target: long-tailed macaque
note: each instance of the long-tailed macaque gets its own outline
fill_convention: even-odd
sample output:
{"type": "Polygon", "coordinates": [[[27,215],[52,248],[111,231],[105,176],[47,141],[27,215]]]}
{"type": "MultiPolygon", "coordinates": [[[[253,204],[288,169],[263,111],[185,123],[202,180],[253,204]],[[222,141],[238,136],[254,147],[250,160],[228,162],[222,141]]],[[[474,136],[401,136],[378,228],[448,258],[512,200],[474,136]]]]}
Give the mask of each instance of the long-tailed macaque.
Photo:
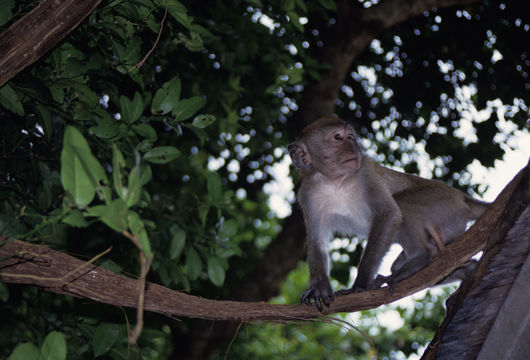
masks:
{"type": "MultiPolygon", "coordinates": [[[[378,164],[364,154],[354,129],[344,121],[334,117],[323,117],[308,126],[302,131],[299,140],[288,146],[291,159],[301,173],[301,184],[296,197],[302,209],[307,232],[307,258],[310,274],[309,288],[301,295],[301,302],[308,304],[315,303],[318,309],[322,311],[322,303],[328,306],[335,296],[329,280],[330,263],[326,244],[336,235],[347,236],[357,235],[368,239],[358,269],[358,274],[351,289],[339,291],[337,295],[377,288],[386,283],[392,285],[408,277],[428,264],[441,248],[464,232],[468,221],[478,218],[489,204],[472,198],[441,182],[395,171],[378,164]],[[380,276],[376,277],[381,261],[392,243],[400,244],[403,250],[391,267],[392,274],[388,277],[380,276]]],[[[455,272],[455,277],[461,277],[465,269],[455,272]]]]}

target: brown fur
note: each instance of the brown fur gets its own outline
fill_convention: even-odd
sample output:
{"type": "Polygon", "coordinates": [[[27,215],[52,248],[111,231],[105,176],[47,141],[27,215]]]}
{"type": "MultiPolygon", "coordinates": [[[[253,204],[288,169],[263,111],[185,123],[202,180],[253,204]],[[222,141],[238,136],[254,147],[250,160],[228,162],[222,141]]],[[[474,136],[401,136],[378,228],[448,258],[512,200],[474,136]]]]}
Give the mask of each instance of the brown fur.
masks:
{"type": "Polygon", "coordinates": [[[301,301],[310,304],[313,300],[320,311],[323,303],[328,306],[335,296],[329,281],[330,266],[326,246],[335,235],[367,237],[368,241],[358,268],[358,275],[352,288],[337,294],[341,294],[380,287],[384,282],[394,283],[408,277],[429,263],[440,247],[451,241],[464,232],[468,221],[476,219],[484,210],[487,204],[473,199],[441,182],[399,172],[383,167],[364,155],[357,136],[352,127],[343,121],[333,117],[326,117],[317,120],[303,130],[300,139],[288,147],[293,162],[299,169],[302,177],[297,199],[302,209],[307,230],[308,262],[310,273],[309,289],[301,296],[301,301]],[[376,277],[380,263],[392,243],[398,243],[403,247],[403,251],[393,264],[391,277],[376,277]]]}

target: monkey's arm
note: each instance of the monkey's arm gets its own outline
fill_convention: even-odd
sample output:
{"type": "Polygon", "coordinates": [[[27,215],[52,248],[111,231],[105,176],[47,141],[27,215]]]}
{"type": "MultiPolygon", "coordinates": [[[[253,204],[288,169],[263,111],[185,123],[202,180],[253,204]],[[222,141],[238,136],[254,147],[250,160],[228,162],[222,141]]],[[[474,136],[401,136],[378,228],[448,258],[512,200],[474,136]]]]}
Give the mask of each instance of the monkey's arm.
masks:
{"type": "Polygon", "coordinates": [[[359,265],[357,277],[352,287],[348,292],[353,292],[371,289],[378,287],[375,278],[381,262],[393,241],[398,227],[402,221],[402,214],[397,204],[392,200],[387,199],[382,201],[381,206],[377,206],[379,199],[375,199],[375,209],[366,246],[359,265]]]}
{"type": "Polygon", "coordinates": [[[319,311],[322,311],[322,303],[329,307],[330,302],[336,297],[330,283],[329,277],[330,267],[330,262],[326,245],[328,240],[331,236],[331,233],[319,233],[313,222],[313,226],[308,228],[308,232],[307,245],[308,249],[307,254],[307,259],[310,275],[309,287],[302,295],[300,301],[310,305],[313,299],[319,311]]]}

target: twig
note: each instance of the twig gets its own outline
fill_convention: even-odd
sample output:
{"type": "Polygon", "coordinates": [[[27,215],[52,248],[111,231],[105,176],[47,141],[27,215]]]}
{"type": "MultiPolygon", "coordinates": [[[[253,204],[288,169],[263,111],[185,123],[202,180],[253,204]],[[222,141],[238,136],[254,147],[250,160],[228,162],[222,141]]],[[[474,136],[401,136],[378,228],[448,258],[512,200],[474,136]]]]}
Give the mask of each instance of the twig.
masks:
{"type": "Polygon", "coordinates": [[[244,323],[244,321],[241,321],[237,327],[237,328],[233,337],[229,344],[225,354],[224,360],[225,360],[228,358],[228,354],[232,345],[234,342],[239,332],[241,327],[244,323]]]}
{"type": "MultiPolygon", "coordinates": [[[[101,297],[109,299],[109,297],[99,294],[89,289],[84,288],[66,280],[69,276],[80,271],[82,269],[91,264],[106,254],[111,251],[112,247],[109,248],[91,259],[85,263],[64,275],[60,277],[43,277],[35,275],[27,274],[20,274],[6,273],[2,272],[2,277],[9,277],[22,279],[26,279],[55,282],[75,288],[80,289],[101,297]]],[[[40,257],[41,255],[31,251],[22,251],[14,256],[22,256],[26,254],[29,254],[35,257],[40,257]]]]}
{"type": "Polygon", "coordinates": [[[134,67],[134,68],[138,69],[144,64],[148,57],[149,57],[156,47],[160,39],[164,25],[165,21],[168,11],[168,0],[166,0],[166,5],[164,15],[162,20],[161,23],[159,32],[154,44],[152,47],[140,62],[137,63],[134,67]]]}
{"type": "Polygon", "coordinates": [[[135,326],[133,330],[129,335],[129,344],[136,344],[137,340],[141,333],[143,328],[143,315],[144,311],[145,291],[146,277],[152,262],[153,257],[152,253],[148,260],[147,259],[137,238],[137,237],[125,230],[123,234],[132,241],[134,245],[138,248],[141,266],[140,276],[138,280],[140,286],[138,298],[137,317],[137,321],[135,326]]]}

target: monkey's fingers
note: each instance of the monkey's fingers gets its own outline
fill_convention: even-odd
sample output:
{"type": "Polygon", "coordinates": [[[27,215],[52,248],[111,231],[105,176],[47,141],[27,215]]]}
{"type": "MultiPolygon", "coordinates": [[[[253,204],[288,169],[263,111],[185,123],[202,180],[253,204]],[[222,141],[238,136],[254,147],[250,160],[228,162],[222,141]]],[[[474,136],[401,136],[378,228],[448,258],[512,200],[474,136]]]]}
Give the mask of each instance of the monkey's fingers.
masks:
{"type": "Polygon", "coordinates": [[[329,307],[331,302],[333,299],[331,297],[323,296],[322,298],[321,296],[321,301],[327,306],[325,307],[329,307]]]}
{"type": "Polygon", "coordinates": [[[308,305],[311,305],[311,298],[313,293],[313,289],[309,288],[301,295],[300,300],[301,303],[304,303],[308,305]]]}
{"type": "MultiPolygon", "coordinates": [[[[322,312],[323,309],[321,301],[319,297],[315,297],[315,304],[317,308],[320,311],[318,312],[322,312]]],[[[323,297],[322,300],[324,300],[323,297]]]]}

